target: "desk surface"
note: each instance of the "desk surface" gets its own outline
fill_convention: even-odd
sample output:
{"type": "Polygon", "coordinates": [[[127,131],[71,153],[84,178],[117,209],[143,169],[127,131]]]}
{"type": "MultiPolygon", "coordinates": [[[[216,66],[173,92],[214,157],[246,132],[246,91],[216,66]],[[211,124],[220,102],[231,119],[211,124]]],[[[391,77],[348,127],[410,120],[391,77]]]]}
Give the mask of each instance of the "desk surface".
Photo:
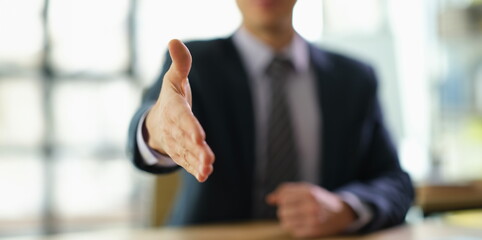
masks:
{"type": "Polygon", "coordinates": [[[418,206],[420,206],[426,215],[433,213],[467,209],[482,208],[482,180],[478,181],[475,181],[463,184],[431,185],[424,185],[417,187],[416,201],[418,206]]]}
{"type": "MultiPolygon", "coordinates": [[[[68,234],[49,237],[9,238],[3,240],[80,240],[89,239],[112,240],[158,240],[162,239],[177,240],[214,240],[218,239],[243,240],[279,240],[292,239],[289,235],[282,230],[276,223],[266,222],[268,223],[259,222],[255,223],[229,224],[201,226],[182,228],[163,228],[151,230],[116,230],[110,231],[68,234]]],[[[383,240],[387,239],[394,240],[466,240],[482,240],[482,229],[472,229],[446,225],[441,223],[431,222],[427,222],[414,225],[406,225],[378,232],[373,234],[362,236],[328,238],[335,240],[383,240]]]]}

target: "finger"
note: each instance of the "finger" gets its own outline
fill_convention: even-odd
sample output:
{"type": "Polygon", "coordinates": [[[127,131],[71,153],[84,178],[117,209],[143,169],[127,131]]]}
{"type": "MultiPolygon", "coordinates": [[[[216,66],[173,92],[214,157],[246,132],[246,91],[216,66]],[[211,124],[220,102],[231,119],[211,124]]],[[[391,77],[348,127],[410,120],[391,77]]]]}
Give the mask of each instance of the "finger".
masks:
{"type": "Polygon", "coordinates": [[[201,125],[190,109],[187,103],[184,103],[185,107],[181,108],[177,108],[173,109],[173,115],[171,118],[172,123],[177,126],[184,131],[191,141],[198,144],[202,144],[205,139],[205,133],[201,125]]]}
{"type": "Polygon", "coordinates": [[[199,171],[199,176],[198,181],[202,182],[206,181],[213,171],[213,165],[203,165],[199,171]]]}
{"type": "MultiPolygon", "coordinates": [[[[171,107],[168,112],[168,125],[164,130],[164,132],[172,137],[174,141],[179,142],[185,141],[184,145],[190,148],[204,148],[205,137],[205,133],[201,125],[189,108],[187,103],[184,101],[180,107],[171,107]]],[[[208,152],[209,146],[206,150],[206,156],[213,155],[208,152]]],[[[174,102],[168,105],[172,106],[178,103],[174,102]]]]}
{"type": "Polygon", "coordinates": [[[300,185],[301,185],[300,183],[290,182],[285,182],[281,184],[272,192],[276,192],[279,196],[296,193],[301,188],[300,185]]]}
{"type": "Polygon", "coordinates": [[[201,150],[198,154],[201,161],[202,162],[203,162],[205,166],[211,165],[212,166],[214,164],[215,160],[215,156],[213,152],[207,143],[204,141],[202,144],[201,150]]]}
{"type": "Polygon", "coordinates": [[[197,177],[198,173],[199,166],[199,161],[196,156],[196,154],[193,154],[193,151],[186,147],[181,144],[177,144],[177,145],[173,147],[174,151],[170,156],[171,156],[176,163],[187,170],[188,172],[197,177]]]}
{"type": "Polygon", "coordinates": [[[278,200],[278,204],[281,206],[288,207],[296,207],[302,205],[307,201],[306,196],[302,195],[292,195],[288,193],[285,193],[280,196],[278,200]]]}
{"type": "Polygon", "coordinates": [[[198,173],[199,171],[199,176],[198,181],[203,182],[210,176],[213,171],[214,155],[212,151],[205,141],[202,145],[201,151],[198,155],[199,162],[198,173]]]}
{"type": "Polygon", "coordinates": [[[275,205],[279,204],[280,198],[283,194],[284,195],[287,188],[290,188],[293,183],[283,183],[274,190],[274,191],[267,195],[265,199],[267,203],[271,205],[275,205]]]}
{"type": "Polygon", "coordinates": [[[191,149],[197,149],[196,153],[200,161],[206,165],[212,165],[215,159],[214,154],[211,149],[207,144],[205,140],[205,133],[201,125],[195,116],[189,111],[176,110],[180,112],[173,115],[181,116],[176,118],[176,120],[170,120],[177,128],[181,132],[176,134],[179,136],[174,135],[174,140],[178,140],[178,136],[185,138],[187,142],[185,145],[191,149]]]}
{"type": "Polygon", "coordinates": [[[205,181],[212,172],[213,171],[214,155],[212,151],[205,141],[205,132],[197,119],[191,111],[188,104],[183,99],[177,98],[179,99],[171,101],[166,104],[166,108],[168,108],[168,126],[165,127],[163,131],[166,138],[165,142],[170,145],[171,152],[177,153],[183,151],[184,148],[187,148],[197,161],[195,163],[191,163],[194,169],[190,169],[190,173],[194,171],[198,174],[194,174],[198,180],[205,181]],[[179,106],[174,108],[169,106],[179,106]]]}
{"type": "Polygon", "coordinates": [[[304,227],[305,221],[303,217],[293,217],[291,218],[280,218],[280,221],[282,228],[292,233],[298,231],[304,227]]]}
{"type": "Polygon", "coordinates": [[[267,195],[265,201],[266,199],[266,203],[268,203],[270,205],[277,205],[278,203],[278,194],[275,192],[273,192],[267,195]]]}
{"type": "Polygon", "coordinates": [[[305,222],[303,218],[291,218],[287,219],[280,219],[282,227],[287,230],[292,231],[303,228],[305,222]]]}
{"type": "Polygon", "coordinates": [[[281,219],[298,219],[303,217],[304,213],[302,207],[296,205],[292,205],[290,206],[282,206],[278,208],[277,213],[278,217],[281,219]]]}
{"type": "Polygon", "coordinates": [[[305,191],[301,188],[286,188],[279,192],[278,197],[278,204],[279,206],[288,207],[298,207],[303,205],[307,203],[310,203],[313,199],[309,192],[305,191]]]}
{"type": "Polygon", "coordinates": [[[171,66],[169,70],[173,75],[174,73],[175,78],[169,80],[176,80],[180,84],[182,80],[187,79],[191,66],[192,62],[192,58],[190,53],[188,49],[179,39],[174,39],[169,42],[168,46],[170,55],[172,60],[171,66]]]}
{"type": "Polygon", "coordinates": [[[213,166],[210,164],[205,164],[200,161],[197,154],[194,154],[190,151],[186,149],[183,152],[177,155],[177,159],[176,161],[180,166],[184,168],[190,173],[200,182],[205,182],[213,171],[213,166]]]}
{"type": "Polygon", "coordinates": [[[213,169],[212,164],[214,161],[214,155],[209,147],[206,143],[200,145],[192,143],[187,136],[183,134],[181,129],[174,129],[172,135],[166,137],[165,141],[169,144],[168,153],[173,159],[177,164],[184,168],[198,179],[206,179],[212,173],[213,169]]]}
{"type": "MultiPolygon", "coordinates": [[[[181,158],[182,160],[180,161],[185,169],[189,172],[200,182],[204,182],[208,179],[208,175],[203,173],[201,169],[207,168],[211,168],[212,169],[212,166],[208,167],[210,166],[205,167],[199,160],[196,155],[190,152],[189,150],[185,149],[182,157],[181,158]]],[[[209,173],[213,171],[211,170],[211,171],[209,173]]]]}

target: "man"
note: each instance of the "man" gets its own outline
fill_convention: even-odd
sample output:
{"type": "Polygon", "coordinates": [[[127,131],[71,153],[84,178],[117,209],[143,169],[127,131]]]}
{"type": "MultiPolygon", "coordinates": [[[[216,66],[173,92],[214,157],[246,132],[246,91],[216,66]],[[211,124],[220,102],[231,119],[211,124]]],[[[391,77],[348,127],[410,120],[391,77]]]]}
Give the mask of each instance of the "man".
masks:
{"type": "Polygon", "coordinates": [[[350,232],[368,232],[402,223],[413,198],[413,189],[409,176],[400,168],[396,152],[385,129],[377,97],[377,83],[372,69],[364,64],[340,55],[318,49],[303,40],[292,28],[292,13],[296,0],[236,0],[244,21],[234,35],[226,39],[190,42],[186,46],[176,39],[169,42],[169,52],[161,77],[146,93],[142,106],[134,117],[130,129],[130,147],[136,167],[152,173],[166,173],[184,168],[182,188],[171,219],[171,224],[184,224],[278,218],[283,228],[296,237],[318,237],[350,232]]]}

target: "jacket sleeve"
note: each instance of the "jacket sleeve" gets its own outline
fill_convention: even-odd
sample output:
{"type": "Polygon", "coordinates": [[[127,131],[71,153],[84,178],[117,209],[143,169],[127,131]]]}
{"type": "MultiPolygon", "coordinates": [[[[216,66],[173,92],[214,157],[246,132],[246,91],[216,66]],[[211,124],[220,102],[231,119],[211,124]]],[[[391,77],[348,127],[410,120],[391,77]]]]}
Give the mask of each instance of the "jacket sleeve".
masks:
{"type": "Polygon", "coordinates": [[[414,198],[414,189],[409,175],[401,169],[397,153],[384,124],[381,108],[377,96],[377,82],[372,70],[370,70],[373,86],[369,98],[369,105],[363,125],[363,138],[367,145],[367,149],[362,158],[362,165],[358,180],[342,187],[335,191],[347,191],[354,194],[370,207],[373,213],[373,217],[371,221],[360,230],[363,232],[369,232],[397,225],[403,222],[414,198]]]}

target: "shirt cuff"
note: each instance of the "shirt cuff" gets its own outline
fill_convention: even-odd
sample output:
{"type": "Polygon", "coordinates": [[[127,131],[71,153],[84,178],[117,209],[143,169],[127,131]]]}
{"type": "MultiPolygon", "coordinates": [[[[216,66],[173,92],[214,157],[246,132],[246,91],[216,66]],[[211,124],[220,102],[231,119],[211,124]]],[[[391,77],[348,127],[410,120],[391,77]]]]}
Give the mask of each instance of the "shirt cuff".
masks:
{"type": "Polygon", "coordinates": [[[141,117],[137,128],[136,139],[139,152],[143,159],[146,164],[151,166],[156,165],[164,167],[173,167],[178,165],[167,155],[162,154],[149,147],[146,142],[144,136],[145,121],[148,113],[150,110],[149,108],[141,117]]]}
{"type": "Polygon", "coordinates": [[[365,226],[371,221],[373,217],[373,213],[370,207],[365,203],[358,198],[355,194],[345,191],[343,192],[339,192],[338,194],[346,204],[347,204],[353,209],[356,214],[358,218],[353,223],[348,226],[345,230],[346,233],[353,233],[359,230],[365,226]]]}

